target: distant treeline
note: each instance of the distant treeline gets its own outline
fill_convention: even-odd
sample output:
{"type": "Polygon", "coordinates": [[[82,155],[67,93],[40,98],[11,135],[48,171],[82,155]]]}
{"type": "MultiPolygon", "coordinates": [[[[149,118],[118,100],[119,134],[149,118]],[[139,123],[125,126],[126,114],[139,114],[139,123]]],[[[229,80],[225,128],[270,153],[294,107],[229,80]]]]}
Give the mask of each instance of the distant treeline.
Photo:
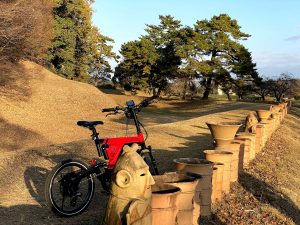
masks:
{"type": "Polygon", "coordinates": [[[227,95],[233,89],[239,90],[238,95],[243,95],[243,87],[258,79],[258,75],[250,53],[240,42],[251,36],[241,31],[237,21],[232,19],[225,13],[207,20],[198,20],[193,27],[183,26],[180,21],[171,16],[160,16],[160,25],[146,25],[146,35],[141,36],[138,40],[123,44],[121,50],[122,60],[116,69],[114,79],[125,86],[148,89],[156,95],[167,89],[169,82],[183,82],[182,96],[184,99],[188,89],[194,88],[193,80],[200,79],[200,82],[204,88],[203,98],[207,99],[213,84],[220,86],[227,95]]]}
{"type": "Polygon", "coordinates": [[[135,40],[123,44],[120,51],[121,59],[114,72],[108,62],[109,58],[117,61],[118,57],[112,50],[113,39],[101,34],[98,28],[92,25],[91,19],[93,11],[92,6],[93,0],[5,0],[0,2],[0,62],[16,62],[22,59],[27,59],[35,61],[46,66],[65,78],[87,82],[96,82],[106,80],[114,73],[112,82],[134,92],[139,89],[150,92],[154,95],[159,95],[163,92],[171,95],[174,89],[184,100],[188,94],[191,98],[201,87],[203,95],[203,99],[207,99],[213,88],[218,86],[230,99],[233,92],[240,98],[254,93],[263,99],[268,95],[273,95],[279,101],[290,88],[291,74],[283,74],[277,79],[270,80],[264,79],[258,74],[250,52],[242,43],[251,35],[242,32],[238,22],[226,14],[220,14],[209,19],[197,20],[192,27],[182,25],[181,21],[169,15],[165,16],[159,16],[160,21],[158,25],[146,25],[146,34],[135,40]],[[274,93],[283,87],[283,94],[274,93]],[[276,81],[279,85],[275,85],[276,81]]]}
{"type": "Polygon", "coordinates": [[[256,69],[256,65],[253,61],[250,51],[241,43],[251,36],[241,31],[241,28],[236,20],[231,18],[226,14],[220,14],[209,19],[197,20],[192,27],[182,25],[181,21],[169,15],[165,16],[159,16],[160,22],[158,25],[146,25],[146,34],[141,36],[138,40],[131,41],[123,44],[120,51],[122,59],[116,68],[113,78],[114,82],[121,84],[125,89],[134,91],[138,89],[151,92],[155,95],[159,95],[163,92],[168,95],[177,94],[184,100],[188,94],[191,99],[200,89],[203,99],[207,99],[213,89],[221,89],[226,96],[231,100],[231,95],[235,93],[240,100],[246,97],[258,98],[258,97],[264,100],[266,96],[270,96],[275,97],[277,101],[280,101],[284,95],[289,93],[293,88],[294,81],[291,74],[285,73],[274,79],[266,79],[259,75],[256,69]]]}

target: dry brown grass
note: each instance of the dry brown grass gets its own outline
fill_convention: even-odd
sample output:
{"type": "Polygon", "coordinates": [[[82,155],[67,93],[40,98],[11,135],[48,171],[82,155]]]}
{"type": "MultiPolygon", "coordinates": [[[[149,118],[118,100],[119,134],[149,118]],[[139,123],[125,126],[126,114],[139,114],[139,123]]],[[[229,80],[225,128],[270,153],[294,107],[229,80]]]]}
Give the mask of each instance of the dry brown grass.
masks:
{"type": "Polygon", "coordinates": [[[38,146],[43,146],[53,144],[64,143],[76,140],[85,139],[89,133],[86,129],[81,128],[76,125],[77,120],[105,120],[105,115],[101,113],[101,108],[115,106],[116,104],[111,98],[101,92],[91,85],[64,79],[33,63],[28,62],[24,62],[13,67],[12,69],[11,65],[3,65],[4,69],[0,73],[1,80],[0,91],[0,103],[1,111],[0,118],[1,140],[0,147],[1,151],[13,151],[17,149],[25,149],[38,146]]]}
{"type": "MultiPolygon", "coordinates": [[[[88,136],[89,132],[81,128],[77,128],[74,123],[79,119],[86,119],[101,118],[100,108],[113,106],[117,103],[122,104],[132,96],[115,95],[106,96],[89,85],[66,80],[56,76],[31,63],[22,64],[29,75],[28,84],[30,94],[26,99],[1,96],[0,100],[2,121],[0,120],[2,133],[7,131],[4,148],[19,149],[13,151],[2,151],[0,155],[0,189],[1,193],[0,198],[0,220],[9,225],[20,224],[29,225],[51,224],[94,225],[99,224],[103,215],[107,198],[102,192],[101,185],[96,183],[96,193],[90,207],[82,215],[72,218],[60,218],[51,213],[45,205],[44,192],[44,185],[47,174],[53,166],[64,159],[71,158],[78,158],[87,161],[96,156],[96,150],[91,140],[77,140],[88,136]],[[18,140],[25,136],[27,141],[14,142],[12,137],[19,134],[18,140]],[[40,144],[46,145],[50,139],[52,146],[31,148],[40,144]],[[52,144],[70,142],[67,144],[52,144]],[[38,73],[39,79],[35,78],[38,73]]],[[[223,204],[215,206],[213,220],[206,223],[215,224],[293,224],[297,217],[295,213],[299,208],[299,178],[300,160],[298,148],[299,144],[299,115],[288,115],[284,122],[272,137],[275,145],[269,143],[264,151],[253,163],[253,169],[247,170],[240,185],[234,185],[232,194],[226,198],[223,204]],[[287,213],[284,208],[288,209],[292,214],[287,213]]],[[[160,101],[140,114],[141,119],[146,125],[150,136],[147,142],[153,146],[160,172],[171,171],[175,170],[172,160],[179,157],[201,157],[203,150],[212,148],[212,140],[205,122],[209,120],[224,121],[243,121],[249,110],[268,107],[267,105],[246,103],[228,103],[221,101],[214,101],[206,102],[198,101],[190,102],[174,100],[170,101],[160,101]]],[[[106,124],[100,132],[112,136],[121,134],[124,127],[120,118],[112,118],[112,122],[106,124]]],[[[141,100],[140,96],[135,98],[136,101],[141,100]]]]}
{"type": "Polygon", "coordinates": [[[27,58],[28,59],[39,60],[43,58],[51,44],[53,15],[52,14],[52,5],[53,1],[43,0],[2,0],[0,3],[0,59],[1,62],[11,61],[16,62],[21,59],[27,58]]]}
{"type": "Polygon", "coordinates": [[[256,156],[256,158],[250,165],[250,166],[241,177],[239,184],[234,185],[232,193],[226,197],[224,202],[215,208],[214,220],[215,224],[249,224],[250,221],[253,224],[300,224],[300,169],[300,151],[299,153],[300,139],[299,130],[300,128],[299,117],[293,114],[287,116],[283,123],[267,143],[262,153],[256,156]]]}

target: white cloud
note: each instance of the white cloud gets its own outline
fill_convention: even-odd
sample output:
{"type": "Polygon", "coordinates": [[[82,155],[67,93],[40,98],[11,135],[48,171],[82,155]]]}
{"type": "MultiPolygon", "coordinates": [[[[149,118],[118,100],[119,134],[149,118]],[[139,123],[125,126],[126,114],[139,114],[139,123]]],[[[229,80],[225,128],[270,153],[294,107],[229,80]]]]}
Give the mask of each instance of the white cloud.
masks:
{"type": "Polygon", "coordinates": [[[288,41],[296,41],[300,40],[300,35],[295,35],[297,36],[292,36],[285,39],[283,40],[288,41]]]}
{"type": "Polygon", "coordinates": [[[263,75],[271,76],[278,75],[284,72],[288,72],[292,73],[296,77],[300,78],[300,53],[269,53],[263,52],[252,56],[254,60],[257,64],[258,72],[262,74],[263,75]]]}

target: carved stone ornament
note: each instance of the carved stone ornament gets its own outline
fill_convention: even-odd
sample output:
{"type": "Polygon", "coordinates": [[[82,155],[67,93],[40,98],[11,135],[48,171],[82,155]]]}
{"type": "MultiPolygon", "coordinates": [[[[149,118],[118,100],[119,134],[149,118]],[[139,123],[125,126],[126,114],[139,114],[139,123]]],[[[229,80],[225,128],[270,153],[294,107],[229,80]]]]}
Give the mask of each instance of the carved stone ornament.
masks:
{"type": "Polygon", "coordinates": [[[245,124],[245,132],[250,133],[255,133],[256,131],[256,126],[258,122],[258,120],[256,116],[255,117],[255,112],[250,112],[248,116],[246,117],[245,124]]]}
{"type": "Polygon", "coordinates": [[[105,225],[151,225],[152,221],[151,208],[151,185],[155,184],[147,165],[141,156],[136,152],[139,148],[138,144],[134,144],[130,147],[126,145],[123,149],[123,153],[118,160],[113,172],[110,191],[110,196],[108,201],[104,220],[102,224],[105,225]]]}

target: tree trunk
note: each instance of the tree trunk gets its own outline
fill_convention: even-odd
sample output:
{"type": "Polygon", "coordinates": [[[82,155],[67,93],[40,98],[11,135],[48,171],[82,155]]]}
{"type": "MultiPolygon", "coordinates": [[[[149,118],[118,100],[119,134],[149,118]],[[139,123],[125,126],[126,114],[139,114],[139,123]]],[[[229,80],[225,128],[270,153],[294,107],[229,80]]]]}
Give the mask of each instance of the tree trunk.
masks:
{"type": "Polygon", "coordinates": [[[153,98],[155,96],[160,97],[162,90],[163,89],[159,87],[158,89],[154,88],[153,89],[153,98]]]}
{"type": "Polygon", "coordinates": [[[186,98],[187,89],[188,83],[188,78],[186,78],[184,82],[184,86],[182,94],[182,100],[185,100],[186,98]]]}
{"type": "Polygon", "coordinates": [[[240,93],[239,92],[238,97],[240,100],[244,99],[243,96],[243,95],[244,94],[240,93]]]}
{"type": "Polygon", "coordinates": [[[278,102],[282,101],[281,100],[282,95],[275,95],[276,101],[278,102]]]}
{"type": "Polygon", "coordinates": [[[205,100],[207,100],[210,93],[211,89],[212,78],[211,77],[207,79],[206,84],[205,91],[204,91],[202,99],[205,100]]]}
{"type": "Polygon", "coordinates": [[[232,99],[229,93],[230,92],[227,92],[225,93],[228,99],[228,101],[232,101],[232,99]]]}
{"type": "Polygon", "coordinates": [[[156,96],[157,94],[157,92],[155,88],[153,88],[152,91],[153,96],[156,96]]]}

